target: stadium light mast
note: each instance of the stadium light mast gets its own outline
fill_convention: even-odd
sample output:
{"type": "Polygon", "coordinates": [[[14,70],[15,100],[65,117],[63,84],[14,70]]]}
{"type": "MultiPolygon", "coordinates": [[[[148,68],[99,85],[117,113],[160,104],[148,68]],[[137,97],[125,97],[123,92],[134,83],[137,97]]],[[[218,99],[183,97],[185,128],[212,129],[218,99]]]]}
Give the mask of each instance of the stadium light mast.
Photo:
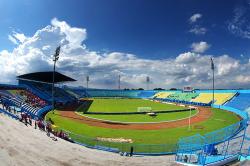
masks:
{"type": "Polygon", "coordinates": [[[88,89],[89,81],[89,76],[86,76],[87,89],[88,89]]]}
{"type": "Polygon", "coordinates": [[[211,59],[211,68],[213,76],[212,84],[213,90],[212,103],[213,105],[214,103],[214,87],[215,89],[214,82],[214,70],[215,68],[212,56],[211,59]]]}
{"type": "Polygon", "coordinates": [[[150,77],[148,76],[147,75],[146,80],[147,90],[149,90],[150,77]]]}
{"type": "Polygon", "coordinates": [[[59,45],[56,49],[55,53],[53,57],[54,66],[53,71],[53,77],[52,92],[52,108],[53,112],[55,108],[55,102],[54,95],[55,89],[54,91],[55,86],[54,88],[55,84],[55,76],[56,62],[58,61],[60,52],[60,47],[59,45]]]}

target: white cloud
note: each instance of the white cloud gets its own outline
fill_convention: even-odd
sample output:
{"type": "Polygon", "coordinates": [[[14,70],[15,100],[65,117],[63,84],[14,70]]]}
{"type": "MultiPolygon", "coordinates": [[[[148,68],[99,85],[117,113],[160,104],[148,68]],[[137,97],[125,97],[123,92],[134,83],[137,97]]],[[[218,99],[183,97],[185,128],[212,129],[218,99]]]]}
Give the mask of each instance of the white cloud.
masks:
{"type": "Polygon", "coordinates": [[[194,14],[189,18],[190,23],[195,23],[198,19],[202,18],[202,14],[198,13],[194,14]]]}
{"type": "Polygon", "coordinates": [[[211,47],[211,45],[210,45],[206,42],[202,41],[197,43],[192,43],[191,47],[194,52],[199,53],[203,53],[211,47]]]}
{"type": "Polygon", "coordinates": [[[206,34],[207,30],[205,27],[201,27],[201,26],[197,24],[197,21],[202,18],[202,14],[198,13],[195,14],[194,14],[189,18],[189,22],[190,22],[192,26],[190,30],[189,31],[189,32],[194,34],[197,35],[202,35],[206,34]]]}
{"type": "Polygon", "coordinates": [[[176,57],[176,61],[177,63],[186,64],[193,62],[198,58],[199,58],[200,55],[195,53],[187,52],[188,53],[183,53],[176,57]]]}
{"type": "Polygon", "coordinates": [[[19,43],[17,41],[13,36],[9,35],[8,34],[8,38],[12,43],[17,45],[19,43]]]}
{"type": "Polygon", "coordinates": [[[24,34],[15,32],[14,30],[12,35],[8,35],[8,39],[13,42],[13,43],[17,45],[18,43],[22,43],[26,40],[28,39],[24,34]]]}
{"type": "Polygon", "coordinates": [[[235,78],[236,82],[240,83],[241,84],[249,84],[250,80],[250,76],[238,75],[240,76],[238,76],[235,78]]]}
{"type": "MultiPolygon", "coordinates": [[[[1,82],[6,83],[14,83],[16,75],[39,71],[45,71],[52,70],[53,66],[52,60],[52,56],[56,47],[60,44],[62,46],[60,56],[57,67],[59,71],[78,80],[74,85],[82,85],[87,75],[91,76],[89,86],[97,88],[117,88],[117,81],[118,75],[121,75],[121,84],[122,88],[137,88],[141,87],[146,88],[146,77],[149,76],[152,81],[150,87],[156,87],[169,88],[174,87],[181,88],[184,86],[193,86],[196,88],[211,88],[211,78],[210,59],[211,55],[204,55],[200,54],[209,48],[209,44],[205,42],[200,42],[193,45],[194,52],[190,52],[182,53],[175,58],[159,60],[152,60],[139,57],[133,54],[119,52],[101,53],[87,49],[84,43],[87,36],[87,31],[83,28],[72,27],[64,21],[53,19],[50,25],[36,31],[34,35],[29,37],[25,36],[25,40],[18,39],[18,45],[11,51],[4,50],[0,51],[0,62],[1,82]]],[[[250,87],[250,80],[240,81],[244,77],[250,75],[250,62],[244,63],[227,55],[222,55],[214,57],[216,84],[216,88],[235,88],[250,87]]]]}
{"type": "Polygon", "coordinates": [[[207,29],[203,27],[195,26],[195,27],[189,30],[189,32],[197,35],[202,35],[206,34],[207,30],[207,29]]]}
{"type": "Polygon", "coordinates": [[[48,45],[46,45],[42,47],[42,50],[46,50],[50,49],[50,46],[48,45]]]}
{"type": "Polygon", "coordinates": [[[246,4],[245,5],[236,7],[233,12],[234,12],[233,18],[228,22],[228,28],[229,32],[230,32],[236,36],[248,39],[250,39],[250,21],[249,17],[250,9],[250,3],[246,4]]]}
{"type": "Polygon", "coordinates": [[[83,40],[85,40],[87,36],[86,29],[71,27],[64,21],[60,21],[56,18],[52,19],[51,23],[55,28],[59,28],[62,34],[63,32],[66,36],[66,40],[70,42],[70,46],[79,45],[81,45],[83,40]]]}
{"type": "Polygon", "coordinates": [[[27,38],[24,34],[20,33],[14,32],[13,36],[21,43],[23,43],[27,38]]]}

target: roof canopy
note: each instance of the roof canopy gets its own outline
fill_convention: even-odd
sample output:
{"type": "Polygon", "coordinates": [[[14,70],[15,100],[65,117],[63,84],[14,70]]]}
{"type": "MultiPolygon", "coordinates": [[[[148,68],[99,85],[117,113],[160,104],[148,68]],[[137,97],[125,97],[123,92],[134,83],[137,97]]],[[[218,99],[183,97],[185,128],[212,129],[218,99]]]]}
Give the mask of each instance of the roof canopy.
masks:
{"type": "MultiPolygon", "coordinates": [[[[50,72],[38,72],[26,74],[18,76],[17,77],[18,80],[24,80],[38,82],[49,83],[53,83],[53,71],[48,71],[50,72]]],[[[65,82],[72,81],[77,81],[74,79],[69,77],[58,72],[55,72],[55,83],[65,82]]]]}

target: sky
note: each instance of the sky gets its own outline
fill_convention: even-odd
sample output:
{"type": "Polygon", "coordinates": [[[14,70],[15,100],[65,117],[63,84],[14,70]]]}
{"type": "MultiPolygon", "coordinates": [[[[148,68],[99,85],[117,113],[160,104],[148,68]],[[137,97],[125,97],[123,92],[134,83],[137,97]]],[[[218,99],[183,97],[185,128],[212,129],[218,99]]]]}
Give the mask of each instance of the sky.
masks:
{"type": "Polygon", "coordinates": [[[90,79],[89,86],[93,88],[118,88],[118,75],[121,75],[121,88],[146,88],[146,77],[150,76],[150,88],[182,88],[187,85],[196,88],[211,88],[212,75],[211,70],[210,58],[214,57],[215,69],[215,88],[250,88],[250,0],[222,0],[218,1],[212,0],[179,0],[171,1],[159,0],[155,1],[151,0],[59,0],[35,0],[0,0],[0,70],[1,74],[0,83],[17,84],[15,76],[32,72],[53,70],[52,57],[57,46],[61,45],[61,53],[57,66],[57,70],[78,80],[71,85],[78,86],[85,86],[87,74],[90,79]]]}

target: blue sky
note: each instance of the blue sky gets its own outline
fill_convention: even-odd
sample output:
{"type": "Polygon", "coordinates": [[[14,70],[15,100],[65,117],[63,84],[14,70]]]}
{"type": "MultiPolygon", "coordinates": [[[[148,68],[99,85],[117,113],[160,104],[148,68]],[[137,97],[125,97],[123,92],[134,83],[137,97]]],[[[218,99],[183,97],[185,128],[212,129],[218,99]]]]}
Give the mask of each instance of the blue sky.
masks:
{"type": "MultiPolygon", "coordinates": [[[[106,70],[105,65],[107,60],[112,61],[113,67],[109,69],[112,74],[108,73],[105,81],[101,81],[102,74],[92,75],[97,79],[92,82],[97,87],[115,87],[115,75],[120,74],[124,76],[124,87],[136,87],[143,86],[144,77],[148,75],[154,79],[166,75],[162,84],[152,80],[152,87],[160,87],[169,88],[173,86],[181,87],[187,85],[208,88],[208,82],[210,78],[209,71],[202,73],[196,73],[198,64],[189,65],[191,59],[195,57],[197,62],[202,63],[211,56],[217,58],[217,76],[222,78],[222,82],[230,79],[228,73],[234,74],[234,82],[219,84],[221,88],[230,88],[249,87],[248,79],[248,69],[250,54],[250,0],[222,0],[218,1],[212,0],[177,0],[173,1],[159,0],[155,1],[151,0],[78,0],[71,1],[61,0],[38,0],[34,1],[28,0],[1,0],[0,5],[0,40],[0,55],[8,64],[6,57],[18,58],[19,70],[10,65],[4,70],[9,76],[35,70],[46,70],[51,64],[48,59],[45,64],[44,58],[52,56],[45,48],[53,49],[57,42],[67,41],[71,50],[63,49],[64,56],[74,59],[77,51],[77,57],[82,59],[93,54],[97,60],[95,66],[86,60],[77,66],[62,66],[66,62],[61,61],[61,70],[73,76],[77,76],[84,80],[84,75],[106,70]],[[163,66],[169,63],[174,64],[173,71],[180,71],[174,75],[165,71],[166,69],[159,71],[153,66],[159,61],[164,62],[163,66]],[[119,60],[125,59],[135,63],[148,64],[139,68],[128,70],[121,65],[119,60]],[[38,68],[30,66],[25,68],[31,57],[45,65],[38,68]],[[84,69],[81,76],[73,72],[84,69]],[[125,81],[134,77],[135,83],[125,81]],[[66,25],[70,32],[62,28],[66,25]],[[73,32],[75,27],[79,33],[73,32]],[[179,70],[180,62],[183,67],[179,70]],[[73,41],[74,36],[78,42],[73,41]],[[75,48],[78,43],[79,49],[75,48]],[[50,30],[47,26],[52,26],[50,30]]],[[[1,82],[13,82],[13,77],[5,76],[1,82]]],[[[128,65],[127,67],[134,68],[128,65]]]]}
{"type": "Polygon", "coordinates": [[[245,1],[223,0],[225,1],[205,1],[195,0],[187,1],[183,0],[169,1],[159,0],[155,1],[149,0],[94,0],[58,1],[42,0],[40,1],[22,0],[14,1],[9,0],[0,2],[0,6],[1,14],[0,18],[1,28],[0,32],[1,40],[0,49],[6,49],[10,50],[15,46],[8,40],[7,35],[13,30],[23,33],[27,35],[32,35],[38,28],[48,25],[51,19],[55,17],[77,27],[85,27],[88,31],[88,40],[85,42],[89,49],[104,51],[118,51],[132,53],[136,54],[141,57],[153,58],[160,58],[173,57],[182,52],[190,50],[190,43],[202,40],[212,44],[212,49],[207,50],[207,53],[216,55],[225,54],[230,54],[234,56],[238,56],[242,54],[248,56],[250,53],[249,45],[250,43],[248,39],[241,38],[230,33],[227,27],[229,21],[233,18],[234,14],[233,10],[240,5],[244,5],[245,1]],[[207,29],[206,35],[195,35],[189,32],[192,26],[188,21],[191,15],[197,13],[202,13],[202,18],[195,24],[207,29]]]}

